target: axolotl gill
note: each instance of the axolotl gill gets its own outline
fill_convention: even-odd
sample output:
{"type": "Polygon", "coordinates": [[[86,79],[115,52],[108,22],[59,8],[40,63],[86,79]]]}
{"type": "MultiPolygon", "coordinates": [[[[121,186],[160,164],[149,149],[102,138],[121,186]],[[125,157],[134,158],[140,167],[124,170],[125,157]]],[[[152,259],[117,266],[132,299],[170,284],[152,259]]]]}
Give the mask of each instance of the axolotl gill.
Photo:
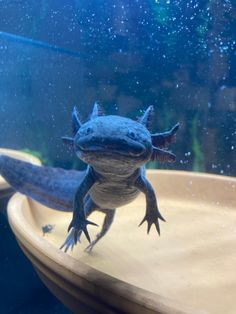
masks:
{"type": "Polygon", "coordinates": [[[175,155],[165,149],[169,144],[175,141],[179,123],[167,132],[151,134],[149,130],[154,112],[153,106],[149,107],[137,121],[124,117],[112,115],[104,115],[104,111],[99,104],[95,103],[90,119],[86,123],[81,122],[76,107],[72,113],[72,123],[73,137],[63,137],[63,141],[73,147],[77,156],[87,164],[87,171],[67,170],[52,167],[38,166],[3,155],[0,156],[0,173],[15,189],[49,207],[60,210],[73,211],[73,216],[68,229],[69,234],[61,247],[66,252],[69,248],[73,249],[74,245],[79,241],[83,231],[90,244],[86,250],[91,251],[96,243],[107,233],[114,219],[116,208],[123,206],[133,201],[142,191],[146,198],[146,211],[140,225],[146,221],[148,234],[153,224],[160,235],[159,219],[165,221],[158,208],[155,192],[145,174],[145,164],[150,160],[156,160],[160,162],[175,162],[175,155]],[[86,218],[95,210],[103,212],[105,216],[101,230],[92,243],[86,226],[97,225],[86,218]]]}

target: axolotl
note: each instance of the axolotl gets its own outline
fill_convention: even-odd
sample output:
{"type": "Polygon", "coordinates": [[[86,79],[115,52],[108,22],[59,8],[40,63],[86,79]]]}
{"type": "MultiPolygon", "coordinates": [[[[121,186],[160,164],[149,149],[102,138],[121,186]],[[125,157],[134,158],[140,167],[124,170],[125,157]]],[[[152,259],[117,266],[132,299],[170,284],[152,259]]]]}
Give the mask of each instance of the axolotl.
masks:
{"type": "Polygon", "coordinates": [[[86,123],[81,122],[76,107],[72,113],[72,121],[73,137],[63,137],[64,142],[72,146],[77,156],[87,164],[87,171],[67,170],[59,168],[32,165],[32,164],[3,155],[0,156],[0,173],[13,188],[22,193],[49,207],[64,211],[73,211],[73,216],[68,228],[69,233],[61,248],[66,251],[80,241],[80,237],[83,232],[90,243],[86,250],[91,251],[96,243],[107,233],[113,221],[116,209],[133,201],[142,191],[146,198],[146,211],[140,225],[146,221],[148,234],[153,224],[160,235],[159,219],[165,221],[158,208],[155,192],[145,174],[145,164],[150,160],[156,160],[160,162],[175,162],[175,155],[165,149],[170,143],[174,142],[179,125],[177,124],[167,132],[151,134],[149,130],[154,110],[153,106],[148,107],[138,121],[115,115],[104,115],[104,111],[99,104],[95,103],[90,119],[86,123]],[[91,243],[87,225],[98,225],[86,218],[95,210],[103,212],[105,216],[101,230],[91,243]]]}

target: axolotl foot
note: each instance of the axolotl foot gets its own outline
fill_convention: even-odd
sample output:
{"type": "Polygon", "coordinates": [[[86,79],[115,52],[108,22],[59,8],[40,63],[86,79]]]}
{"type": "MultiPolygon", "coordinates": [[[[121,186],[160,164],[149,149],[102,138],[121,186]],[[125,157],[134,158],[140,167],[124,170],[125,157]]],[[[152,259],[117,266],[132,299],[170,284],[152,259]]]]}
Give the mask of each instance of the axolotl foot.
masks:
{"type": "Polygon", "coordinates": [[[151,228],[152,224],[154,224],[159,235],[160,235],[160,228],[158,219],[159,219],[165,222],[165,220],[162,216],[160,212],[159,212],[157,208],[154,210],[147,211],[143,219],[139,225],[140,227],[146,220],[147,222],[147,233],[149,233],[151,228]]]}
{"type": "Polygon", "coordinates": [[[102,237],[103,237],[102,233],[99,233],[93,241],[85,248],[85,252],[90,253],[91,253],[92,250],[95,245],[101,238],[102,237]]]}
{"type": "Polygon", "coordinates": [[[83,231],[85,235],[90,244],[91,241],[90,238],[87,228],[87,226],[88,224],[96,226],[98,226],[98,225],[88,220],[85,220],[79,223],[72,220],[68,228],[68,231],[69,233],[65,241],[60,248],[60,249],[64,249],[65,252],[67,252],[70,247],[72,251],[74,247],[75,244],[76,246],[77,242],[80,242],[80,237],[83,231]]]}
{"type": "Polygon", "coordinates": [[[67,253],[68,249],[72,249],[70,250],[73,251],[74,246],[77,242],[77,241],[80,242],[80,237],[82,233],[82,231],[77,232],[77,235],[75,230],[76,229],[72,228],[69,233],[65,241],[61,246],[60,249],[63,249],[65,253],[66,251],[67,253]],[[75,236],[77,237],[77,238],[75,243],[75,236]]]}
{"type": "Polygon", "coordinates": [[[75,245],[77,242],[78,234],[82,232],[84,232],[85,235],[88,241],[91,242],[89,234],[87,229],[87,225],[91,224],[89,225],[99,226],[95,223],[85,219],[81,219],[80,221],[75,221],[73,218],[68,228],[68,233],[73,227],[74,231],[74,239],[75,245]]]}

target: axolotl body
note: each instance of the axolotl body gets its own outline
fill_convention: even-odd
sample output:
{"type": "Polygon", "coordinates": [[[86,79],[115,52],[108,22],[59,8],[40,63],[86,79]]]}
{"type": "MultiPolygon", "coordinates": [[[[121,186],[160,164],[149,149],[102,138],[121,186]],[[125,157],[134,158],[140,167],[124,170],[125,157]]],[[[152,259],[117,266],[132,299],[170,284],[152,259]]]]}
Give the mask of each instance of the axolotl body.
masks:
{"type": "Polygon", "coordinates": [[[164,149],[168,144],[172,143],[175,139],[179,124],[177,124],[169,131],[162,133],[151,134],[149,130],[153,112],[153,106],[149,107],[138,121],[123,117],[112,115],[105,116],[101,107],[95,103],[90,119],[83,124],[80,120],[75,107],[72,114],[73,130],[73,137],[63,137],[64,141],[72,146],[77,156],[87,164],[87,171],[66,170],[58,168],[37,166],[6,156],[0,155],[0,173],[15,189],[49,207],[61,210],[73,210],[73,217],[68,229],[69,234],[61,247],[66,251],[75,246],[83,231],[90,244],[86,251],[91,251],[94,246],[106,233],[111,225],[117,208],[133,201],[141,191],[146,195],[146,212],[140,225],[147,220],[147,232],[153,224],[160,235],[159,219],[165,221],[158,208],[155,193],[145,174],[145,164],[150,160],[157,160],[161,162],[175,162],[175,155],[164,149]],[[97,225],[86,218],[95,210],[103,211],[105,215],[102,229],[91,243],[87,225],[97,225]]]}

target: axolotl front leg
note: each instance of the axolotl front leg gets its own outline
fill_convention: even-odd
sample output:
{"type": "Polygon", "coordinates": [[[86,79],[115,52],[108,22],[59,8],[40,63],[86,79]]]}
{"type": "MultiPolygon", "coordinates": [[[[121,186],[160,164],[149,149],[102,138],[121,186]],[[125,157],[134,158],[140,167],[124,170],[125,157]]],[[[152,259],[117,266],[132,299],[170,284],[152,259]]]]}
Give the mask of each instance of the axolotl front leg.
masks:
{"type": "MultiPolygon", "coordinates": [[[[88,217],[92,212],[96,211],[96,210],[104,213],[105,215],[104,221],[101,230],[96,236],[96,237],[89,245],[85,250],[86,252],[90,253],[97,242],[107,233],[110,228],[111,224],[112,224],[115,213],[115,209],[103,209],[97,206],[93,201],[89,195],[88,194],[84,201],[85,202],[84,206],[85,216],[88,217]]],[[[69,234],[64,243],[62,244],[61,248],[62,250],[63,248],[66,253],[69,249],[73,250],[75,243],[74,236],[75,236],[74,232],[75,232],[73,227],[69,234]]],[[[82,232],[82,230],[80,230],[77,235],[77,240],[80,241],[80,237],[82,232]]]]}
{"type": "Polygon", "coordinates": [[[146,198],[146,212],[144,217],[139,226],[143,224],[146,220],[147,222],[147,232],[148,234],[152,225],[153,224],[154,224],[156,228],[159,235],[160,235],[160,228],[158,219],[165,221],[160,212],[157,205],[157,201],[156,199],[155,192],[150,183],[144,175],[140,175],[136,180],[134,184],[135,187],[145,194],[146,198]]]}
{"type": "Polygon", "coordinates": [[[87,229],[87,225],[89,224],[97,226],[98,225],[86,219],[86,215],[84,205],[84,199],[88,192],[95,182],[95,178],[90,167],[88,167],[86,174],[84,178],[79,185],[76,192],[74,200],[74,204],[73,217],[71,222],[68,228],[68,232],[70,232],[65,242],[62,247],[66,246],[67,247],[68,245],[72,247],[76,244],[82,232],[84,232],[85,235],[89,242],[90,242],[90,237],[87,229]],[[73,234],[73,240],[72,238],[71,234],[72,236],[73,234]]]}

